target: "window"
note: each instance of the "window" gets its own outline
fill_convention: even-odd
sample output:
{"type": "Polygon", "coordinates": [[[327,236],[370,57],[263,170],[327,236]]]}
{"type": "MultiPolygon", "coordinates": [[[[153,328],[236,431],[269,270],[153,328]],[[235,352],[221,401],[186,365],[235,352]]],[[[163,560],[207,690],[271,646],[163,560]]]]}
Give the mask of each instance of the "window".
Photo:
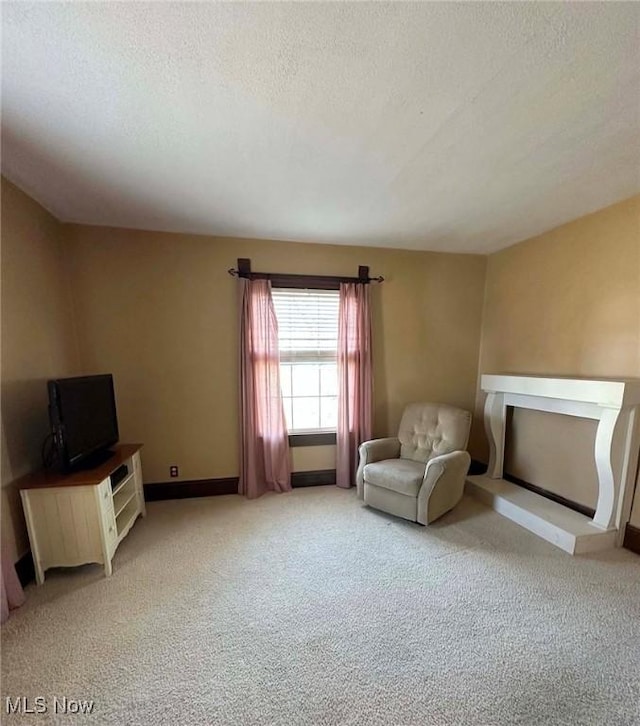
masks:
{"type": "Polygon", "coordinates": [[[337,426],[337,347],[339,290],[320,290],[273,288],[272,293],[279,329],[280,373],[285,415],[289,432],[296,433],[335,431],[337,426]]]}

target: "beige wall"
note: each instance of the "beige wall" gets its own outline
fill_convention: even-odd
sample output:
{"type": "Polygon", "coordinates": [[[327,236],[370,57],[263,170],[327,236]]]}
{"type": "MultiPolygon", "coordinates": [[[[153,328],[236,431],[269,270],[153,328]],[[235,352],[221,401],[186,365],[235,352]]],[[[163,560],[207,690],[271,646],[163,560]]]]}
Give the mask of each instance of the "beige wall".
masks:
{"type": "MultiPolygon", "coordinates": [[[[373,275],[383,274],[387,282],[373,288],[375,391],[375,435],[394,433],[404,404],[417,400],[444,401],[477,409],[471,451],[476,458],[487,458],[481,423],[482,396],[477,391],[478,359],[480,372],[549,373],[591,376],[640,376],[640,196],[484,258],[479,256],[191,236],[60,224],[34,201],[2,179],[2,455],[3,533],[19,556],[27,547],[19,500],[10,482],[39,464],[39,444],[48,430],[45,379],[77,373],[114,372],[122,440],[142,441],[146,480],[166,481],[170,463],[180,465],[182,480],[237,475],[237,348],[236,283],[225,271],[240,257],[251,257],[254,268],[295,273],[354,274],[359,264],[369,264],[373,275]]],[[[592,458],[593,422],[528,412],[516,412],[510,434],[506,468],[514,474],[593,507],[597,483],[592,458]]],[[[293,450],[295,471],[332,468],[334,447],[293,450]]],[[[636,502],[632,521],[640,527],[640,503],[636,502]]]]}
{"type": "MultiPolygon", "coordinates": [[[[83,367],[90,372],[110,371],[115,377],[122,439],[144,442],[143,463],[147,481],[167,481],[169,465],[178,463],[182,479],[235,476],[238,472],[237,339],[237,282],[226,273],[239,257],[250,257],[255,270],[301,273],[355,275],[359,264],[369,264],[373,275],[383,274],[387,282],[373,288],[375,392],[375,433],[383,435],[396,430],[403,405],[414,400],[437,400],[472,408],[475,395],[485,264],[484,257],[349,247],[204,237],[69,225],[66,229],[83,367]]],[[[334,457],[331,446],[316,450],[294,451],[294,465],[297,470],[331,468],[334,457]]]]}
{"type": "Polygon", "coordinates": [[[28,550],[28,544],[19,496],[12,483],[16,478],[41,465],[40,450],[43,439],[49,431],[46,384],[47,379],[75,374],[79,362],[64,252],[61,236],[62,226],[38,204],[3,178],[2,183],[2,260],[1,281],[2,325],[1,344],[2,444],[1,478],[2,482],[2,536],[15,559],[28,550]]]}
{"type": "MultiPolygon", "coordinates": [[[[615,205],[489,256],[487,270],[479,373],[501,372],[616,377],[640,377],[640,196],[615,205]]],[[[595,506],[597,483],[593,453],[594,422],[535,412],[515,411],[508,438],[507,470],[511,473],[589,506],[595,506]]],[[[478,394],[472,454],[486,461],[486,443],[480,427],[483,396],[478,394]]],[[[640,503],[636,500],[632,521],[640,526],[640,503]]]]}

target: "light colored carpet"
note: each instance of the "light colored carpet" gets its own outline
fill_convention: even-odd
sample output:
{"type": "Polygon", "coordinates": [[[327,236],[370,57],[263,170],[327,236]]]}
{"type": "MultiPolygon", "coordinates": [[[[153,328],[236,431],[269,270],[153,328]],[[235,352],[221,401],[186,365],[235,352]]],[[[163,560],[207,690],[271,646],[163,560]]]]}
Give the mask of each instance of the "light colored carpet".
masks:
{"type": "MultiPolygon", "coordinates": [[[[107,581],[96,566],[50,573],[43,588],[29,587],[29,601],[2,630],[2,710],[7,696],[95,698],[95,716],[76,718],[77,723],[124,724],[374,724],[483,724],[588,724],[607,726],[640,724],[640,558],[624,550],[574,559],[469,499],[437,524],[424,528],[365,508],[352,492],[324,486],[248,502],[234,496],[149,504],[148,518],[136,525],[115,556],[113,577],[107,581]]],[[[2,715],[2,723],[37,723],[39,718],[2,715]]]]}

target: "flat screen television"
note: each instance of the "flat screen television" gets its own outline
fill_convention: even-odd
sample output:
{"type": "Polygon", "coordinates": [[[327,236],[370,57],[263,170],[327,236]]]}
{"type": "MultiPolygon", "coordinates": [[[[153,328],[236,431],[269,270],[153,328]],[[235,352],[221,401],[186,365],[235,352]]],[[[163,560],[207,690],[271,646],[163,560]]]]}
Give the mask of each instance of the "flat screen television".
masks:
{"type": "Polygon", "coordinates": [[[48,381],[49,405],[49,412],[56,458],[62,472],[68,472],[83,468],[91,468],[107,460],[111,454],[109,448],[118,442],[119,437],[113,377],[109,374],[58,379],[48,381]]]}

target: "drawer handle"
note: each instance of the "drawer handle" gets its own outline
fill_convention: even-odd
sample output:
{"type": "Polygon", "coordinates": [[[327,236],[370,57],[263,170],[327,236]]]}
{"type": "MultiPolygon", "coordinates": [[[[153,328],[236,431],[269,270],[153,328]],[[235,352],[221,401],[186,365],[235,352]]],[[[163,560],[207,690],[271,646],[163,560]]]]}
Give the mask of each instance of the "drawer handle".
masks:
{"type": "Polygon", "coordinates": [[[104,496],[105,500],[108,499],[109,493],[106,491],[105,490],[104,496]]]}

